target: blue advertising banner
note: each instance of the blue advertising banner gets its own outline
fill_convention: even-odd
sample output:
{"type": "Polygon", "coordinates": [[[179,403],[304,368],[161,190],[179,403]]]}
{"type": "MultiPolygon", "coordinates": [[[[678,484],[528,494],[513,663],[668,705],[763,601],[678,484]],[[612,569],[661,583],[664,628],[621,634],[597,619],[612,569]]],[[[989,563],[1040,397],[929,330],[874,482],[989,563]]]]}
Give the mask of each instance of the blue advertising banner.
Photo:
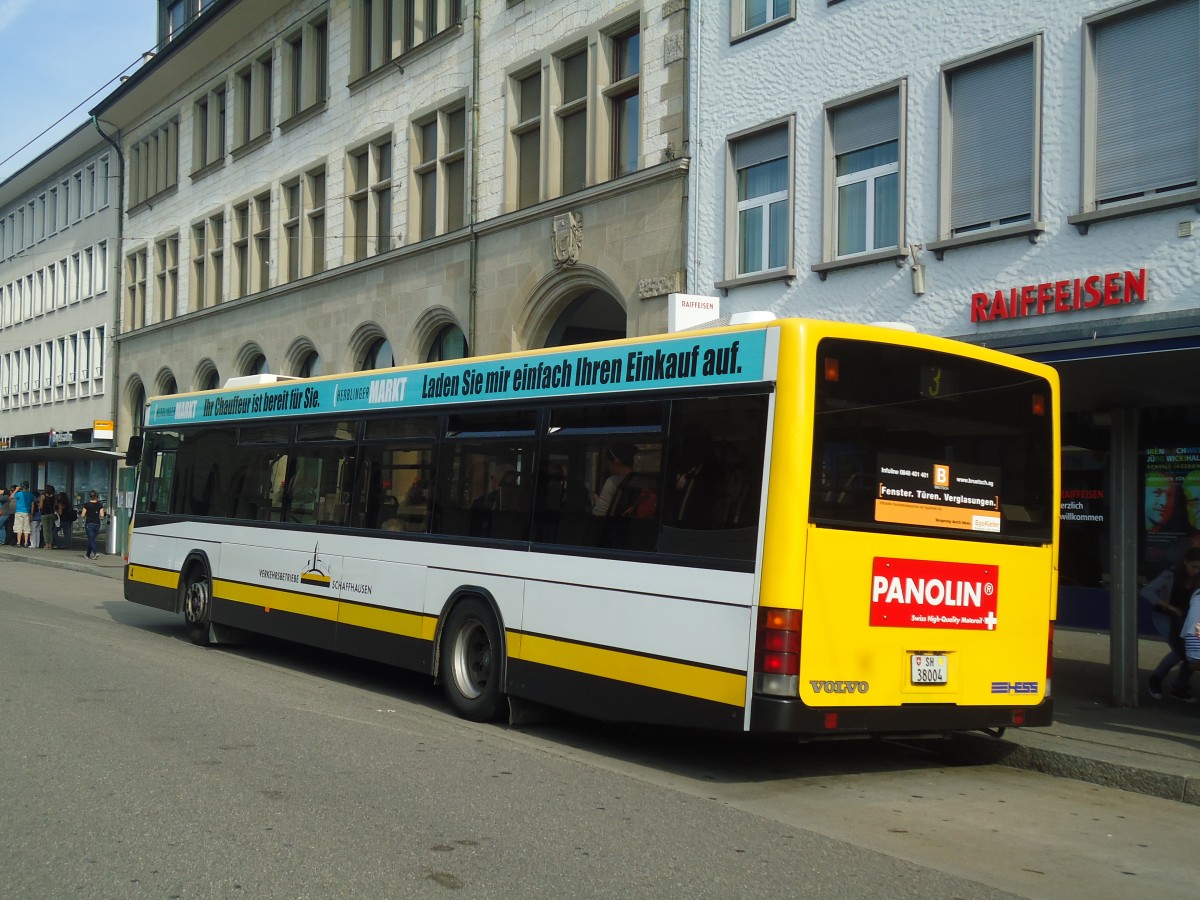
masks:
{"type": "Polygon", "coordinates": [[[468,360],[411,370],[365,372],[302,382],[287,382],[187,396],[159,398],[151,401],[146,425],[150,426],[358,412],[386,409],[417,409],[457,403],[620,393],[627,391],[761,382],[766,376],[767,328],[667,340],[476,361],[468,360]]]}

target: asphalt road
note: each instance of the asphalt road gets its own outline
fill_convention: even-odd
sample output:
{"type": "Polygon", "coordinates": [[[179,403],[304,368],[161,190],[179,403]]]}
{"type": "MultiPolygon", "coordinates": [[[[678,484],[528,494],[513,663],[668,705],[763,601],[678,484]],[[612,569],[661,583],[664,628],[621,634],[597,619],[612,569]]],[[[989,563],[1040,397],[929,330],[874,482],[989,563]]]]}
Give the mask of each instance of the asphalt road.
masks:
{"type": "Polygon", "coordinates": [[[1195,810],[1187,805],[1000,767],[951,767],[924,750],[877,743],[796,746],[617,728],[559,718],[516,728],[472,724],[454,718],[427,678],[265,640],[226,650],[190,646],[177,618],[120,600],[119,581],[12,561],[0,571],[0,893],[4,898],[107,897],[215,898],[440,897],[1068,897],[1194,897],[1195,810]]]}

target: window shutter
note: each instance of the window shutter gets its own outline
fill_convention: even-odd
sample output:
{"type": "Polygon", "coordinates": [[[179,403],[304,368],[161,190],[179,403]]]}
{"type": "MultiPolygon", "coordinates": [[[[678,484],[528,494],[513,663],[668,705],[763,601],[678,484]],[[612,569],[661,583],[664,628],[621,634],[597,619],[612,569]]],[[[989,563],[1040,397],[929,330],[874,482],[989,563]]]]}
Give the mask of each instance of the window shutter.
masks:
{"type": "Polygon", "coordinates": [[[769,161],[787,157],[788,153],[787,139],[789,134],[786,126],[780,126],[737,140],[734,146],[734,162],[735,170],[740,170],[769,161]]]}
{"type": "Polygon", "coordinates": [[[1200,81],[1200,4],[1193,0],[1157,5],[1095,28],[1095,58],[1097,89],[1096,130],[1096,202],[1102,202],[1158,189],[1196,184],[1200,118],[1198,92],[1200,81]]]}
{"type": "Polygon", "coordinates": [[[833,149],[835,156],[898,140],[899,130],[899,92],[892,92],[835,110],[832,116],[833,149]]]}
{"type": "Polygon", "coordinates": [[[951,196],[951,232],[976,226],[994,224],[1002,220],[1031,216],[1032,192],[1034,108],[1033,49],[1028,47],[952,71],[949,84],[952,125],[951,196]]]}

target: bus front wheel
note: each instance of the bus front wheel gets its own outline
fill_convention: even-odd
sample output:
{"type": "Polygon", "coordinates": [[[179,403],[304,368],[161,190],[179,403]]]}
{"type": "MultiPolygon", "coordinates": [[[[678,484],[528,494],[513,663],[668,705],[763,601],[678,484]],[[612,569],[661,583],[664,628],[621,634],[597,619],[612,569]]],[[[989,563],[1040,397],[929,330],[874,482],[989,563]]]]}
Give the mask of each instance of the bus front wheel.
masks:
{"type": "Polygon", "coordinates": [[[451,705],[460,716],[475,721],[493,721],[499,718],[504,704],[500,681],[502,645],[499,627],[489,607],[480,600],[468,599],[456,605],[447,618],[439,667],[444,692],[451,705]]]}
{"type": "Polygon", "coordinates": [[[191,641],[197,645],[204,646],[210,643],[210,632],[212,605],[211,600],[211,591],[207,577],[203,571],[192,571],[185,583],[183,599],[183,611],[186,630],[191,641]]]}

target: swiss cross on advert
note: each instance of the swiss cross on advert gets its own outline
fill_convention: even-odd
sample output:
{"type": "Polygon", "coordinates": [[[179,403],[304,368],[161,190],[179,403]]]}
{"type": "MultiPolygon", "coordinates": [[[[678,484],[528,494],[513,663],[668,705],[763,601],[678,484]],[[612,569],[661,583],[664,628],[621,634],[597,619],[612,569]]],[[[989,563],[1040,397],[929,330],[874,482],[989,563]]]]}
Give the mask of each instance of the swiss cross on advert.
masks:
{"type": "Polygon", "coordinates": [[[997,628],[998,566],[876,557],[873,562],[870,619],[870,626],[940,628],[993,631],[997,628]]]}

